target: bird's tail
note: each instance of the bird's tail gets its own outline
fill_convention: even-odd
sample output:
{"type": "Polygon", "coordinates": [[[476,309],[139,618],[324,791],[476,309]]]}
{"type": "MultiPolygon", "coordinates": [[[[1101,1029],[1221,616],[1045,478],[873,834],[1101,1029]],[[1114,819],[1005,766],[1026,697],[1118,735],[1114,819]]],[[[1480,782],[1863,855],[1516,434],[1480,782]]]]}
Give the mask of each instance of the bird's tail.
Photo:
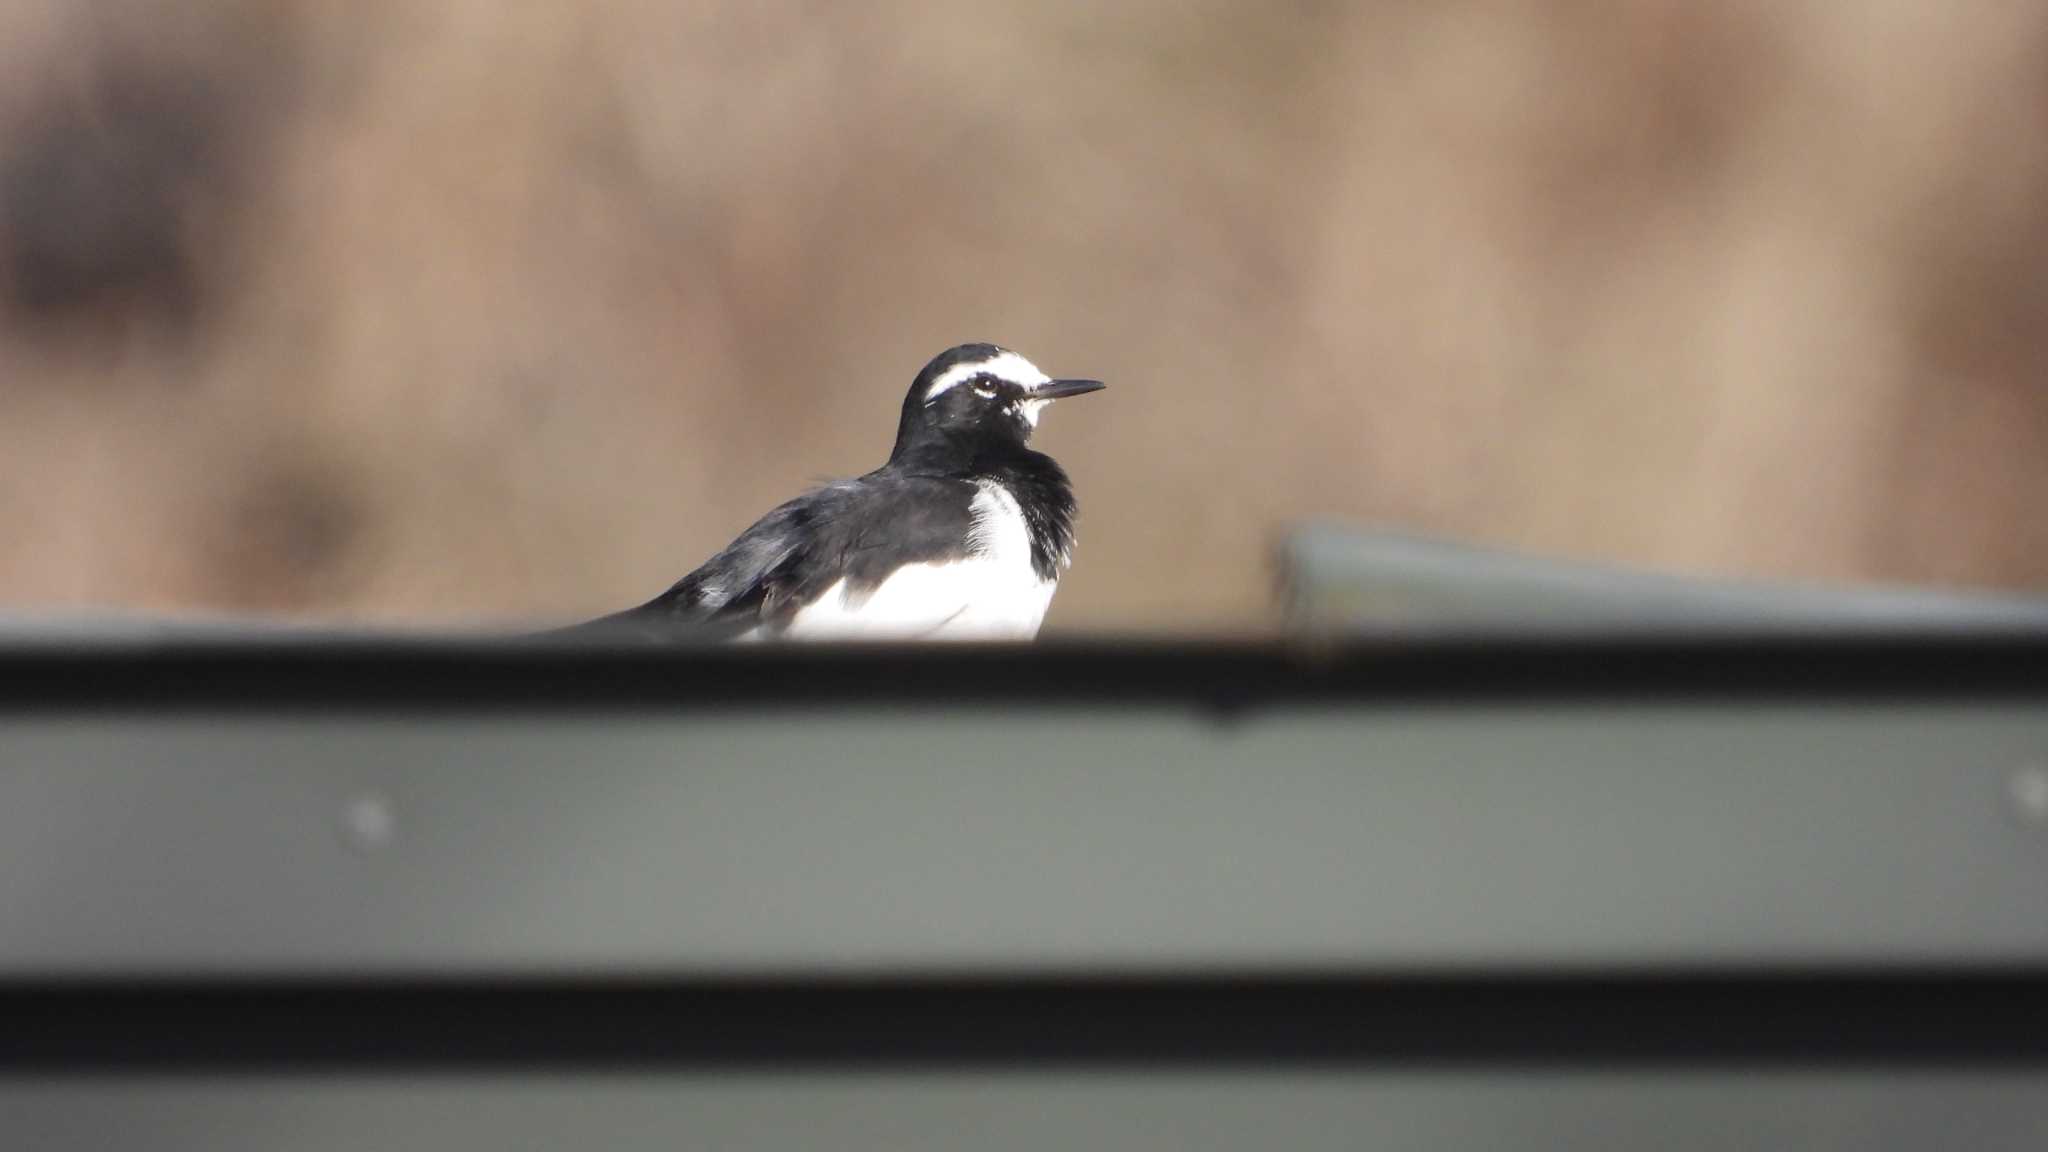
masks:
{"type": "Polygon", "coordinates": [[[714,619],[680,610],[672,597],[665,595],[645,604],[579,623],[525,634],[524,638],[547,641],[657,643],[717,643],[733,639],[747,630],[739,621],[714,619]]]}

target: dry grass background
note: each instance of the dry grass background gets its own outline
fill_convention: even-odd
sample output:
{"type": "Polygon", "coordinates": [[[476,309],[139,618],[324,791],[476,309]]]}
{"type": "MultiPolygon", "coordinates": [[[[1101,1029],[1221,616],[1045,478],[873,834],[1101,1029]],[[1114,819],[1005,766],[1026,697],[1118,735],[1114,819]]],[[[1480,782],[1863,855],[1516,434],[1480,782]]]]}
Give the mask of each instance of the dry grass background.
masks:
{"type": "Polygon", "coordinates": [[[595,613],[653,594],[803,482],[880,463],[902,389],[926,356],[970,338],[1008,343],[1056,373],[1103,376],[1114,390],[1052,414],[1039,436],[1081,486],[1082,547],[1049,625],[1062,629],[1256,626],[1269,610],[1268,545],[1293,520],[1337,516],[1573,555],[1724,574],[2029,586],[2048,573],[2048,4],[1978,0],[1194,2],[487,2],[483,0],[0,0],[0,605],[259,610],[396,622],[595,613]]]}

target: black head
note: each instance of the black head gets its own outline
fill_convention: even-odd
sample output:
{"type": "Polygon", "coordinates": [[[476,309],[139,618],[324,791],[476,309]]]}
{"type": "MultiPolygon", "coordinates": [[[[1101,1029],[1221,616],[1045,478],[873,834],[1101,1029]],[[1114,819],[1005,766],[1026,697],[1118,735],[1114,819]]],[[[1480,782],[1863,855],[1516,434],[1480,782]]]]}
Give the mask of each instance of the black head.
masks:
{"type": "Polygon", "coordinates": [[[944,442],[960,445],[1022,446],[1032,433],[1045,406],[1055,400],[1099,390],[1105,386],[1097,380],[1052,379],[1023,357],[990,343],[960,345],[937,356],[918,374],[904,402],[896,445],[896,457],[923,443],[944,442]]]}

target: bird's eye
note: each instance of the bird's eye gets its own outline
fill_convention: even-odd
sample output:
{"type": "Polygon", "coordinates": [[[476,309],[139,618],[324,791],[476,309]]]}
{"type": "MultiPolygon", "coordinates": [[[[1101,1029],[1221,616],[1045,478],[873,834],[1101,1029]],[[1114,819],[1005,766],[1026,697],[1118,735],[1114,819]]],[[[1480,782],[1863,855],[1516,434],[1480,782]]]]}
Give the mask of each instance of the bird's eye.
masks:
{"type": "Polygon", "coordinates": [[[974,390],[978,395],[984,398],[994,398],[996,393],[994,388],[987,386],[976,386],[974,390]]]}

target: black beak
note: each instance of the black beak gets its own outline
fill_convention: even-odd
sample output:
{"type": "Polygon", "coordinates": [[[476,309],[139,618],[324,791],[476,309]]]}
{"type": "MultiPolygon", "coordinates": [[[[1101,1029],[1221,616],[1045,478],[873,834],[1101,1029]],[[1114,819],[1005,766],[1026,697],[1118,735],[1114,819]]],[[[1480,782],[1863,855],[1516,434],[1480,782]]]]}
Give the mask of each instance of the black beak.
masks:
{"type": "Polygon", "coordinates": [[[1036,400],[1052,400],[1076,396],[1105,389],[1106,385],[1102,381],[1082,379],[1053,380],[1035,387],[1030,391],[1030,398],[1036,400]]]}

